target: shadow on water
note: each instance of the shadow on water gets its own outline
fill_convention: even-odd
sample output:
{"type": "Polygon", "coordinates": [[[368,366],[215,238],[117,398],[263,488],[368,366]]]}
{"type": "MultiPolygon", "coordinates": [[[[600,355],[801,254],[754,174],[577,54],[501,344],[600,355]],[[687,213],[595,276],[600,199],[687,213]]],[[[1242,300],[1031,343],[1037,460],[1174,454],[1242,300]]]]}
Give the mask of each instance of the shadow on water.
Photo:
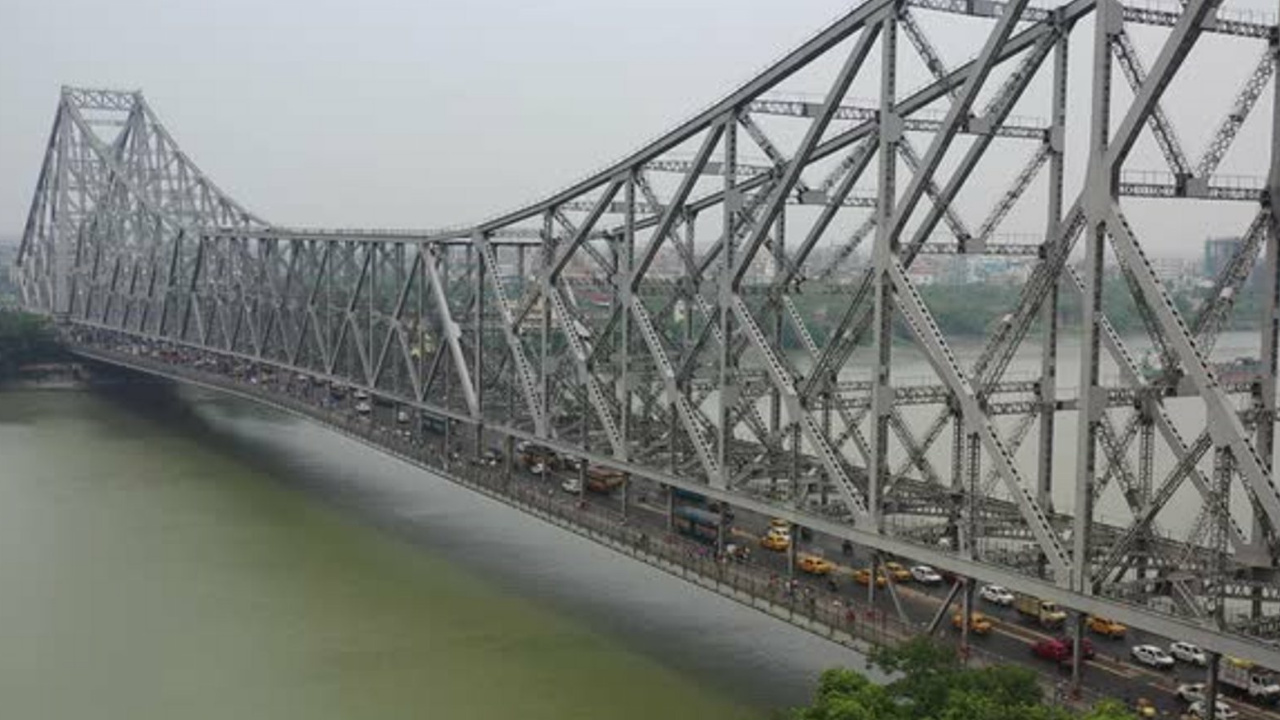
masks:
{"type": "Polygon", "coordinates": [[[861,656],[705,591],[305,421],[277,413],[245,401],[186,387],[148,383],[98,389],[114,406],[147,421],[162,423],[175,432],[197,438],[205,448],[235,457],[287,487],[338,509],[346,516],[407,541],[458,566],[510,594],[544,604],[738,700],[765,709],[803,704],[810,698],[817,674],[836,665],[864,668],[861,656]]]}

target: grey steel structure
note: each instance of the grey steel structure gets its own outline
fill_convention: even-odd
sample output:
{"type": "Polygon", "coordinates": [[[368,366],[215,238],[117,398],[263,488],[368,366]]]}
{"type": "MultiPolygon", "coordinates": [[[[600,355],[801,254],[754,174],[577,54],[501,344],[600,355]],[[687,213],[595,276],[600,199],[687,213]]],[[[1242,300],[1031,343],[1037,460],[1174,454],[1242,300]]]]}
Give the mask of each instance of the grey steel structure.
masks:
{"type": "Polygon", "coordinates": [[[184,155],[139,93],[64,88],[21,245],[18,273],[25,305],[69,323],[179,344],[351,385],[448,419],[460,448],[479,453],[495,438],[534,440],[593,463],[784,518],[882,552],[909,557],[1175,638],[1280,669],[1280,496],[1274,474],[1280,237],[1272,210],[1280,190],[1280,116],[1254,118],[1273,140],[1263,182],[1227,181],[1214,173],[1263,92],[1276,93],[1277,27],[1234,16],[1203,0],[1161,8],[1082,0],[1042,9],[1021,0],[868,0],[716,104],[626,158],[538,202],[473,226],[437,231],[300,229],[271,225],[229,198],[184,155]],[[1126,214],[1133,203],[1159,204],[1162,213],[1195,213],[1207,202],[1245,204],[1255,216],[1207,301],[1188,316],[1174,305],[1126,214]],[[1016,257],[1029,268],[1021,293],[972,358],[957,355],[916,285],[923,257],[944,264],[984,255],[1016,257]],[[1198,41],[1209,36],[1262,54],[1201,157],[1189,157],[1163,105],[1198,41]],[[1226,378],[1208,357],[1255,263],[1265,264],[1260,368],[1226,378]],[[1152,362],[1143,363],[1108,321],[1103,279],[1120,277],[1150,336],[1152,362]],[[948,68],[918,19],[925,12],[955,14],[976,40],[974,59],[948,68]],[[1081,296],[1080,377],[1058,378],[1059,298],[1081,296]],[[908,335],[936,377],[925,384],[895,378],[895,329],[908,335]],[[957,198],[970,187],[983,194],[1002,173],[1010,185],[975,230],[962,218],[957,198]],[[1010,238],[997,232],[1011,212],[1035,203],[1036,232],[1010,238]],[[1068,100],[1090,99],[1086,141],[1069,146],[1068,100]],[[1138,172],[1129,163],[1145,133],[1169,170],[1138,172]],[[1072,31],[1091,53],[1091,75],[1068,75],[1072,31]],[[777,91],[800,78],[826,88],[822,99],[795,100],[777,91]],[[1194,506],[1176,531],[1158,531],[1175,496],[1194,506]],[[898,77],[908,62],[928,69],[928,83],[904,93],[898,77]],[[1135,25],[1159,37],[1154,56],[1130,40],[1135,25]],[[839,311],[817,318],[803,304],[817,295],[839,311]],[[983,164],[995,155],[1027,157],[1011,171],[983,164]],[[1055,453],[1077,456],[1075,474],[1055,473],[1055,453]],[[1195,429],[1171,416],[1174,407],[1194,407],[1195,429]],[[1068,443],[1054,427],[1066,415],[1078,426],[1068,443]],[[876,101],[854,102],[854,87],[876,87],[876,101]],[[1008,369],[1031,356],[1035,373],[1016,377],[1008,369]],[[1067,161],[1078,163],[1084,179],[1069,188],[1067,161]],[[1044,121],[1013,115],[1033,103],[1044,121]],[[850,269],[860,243],[870,259],[850,269]]]}

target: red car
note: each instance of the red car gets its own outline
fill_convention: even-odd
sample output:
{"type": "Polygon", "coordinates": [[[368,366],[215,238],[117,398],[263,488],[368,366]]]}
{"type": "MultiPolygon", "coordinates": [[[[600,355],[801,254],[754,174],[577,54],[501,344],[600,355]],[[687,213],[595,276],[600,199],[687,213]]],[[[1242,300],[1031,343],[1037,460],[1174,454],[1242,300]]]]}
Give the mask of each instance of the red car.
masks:
{"type": "MultiPolygon", "coordinates": [[[[1041,658],[1061,663],[1071,662],[1073,651],[1073,646],[1070,639],[1058,638],[1038,641],[1031,649],[1034,655],[1041,658]]],[[[1085,659],[1094,657],[1095,651],[1093,645],[1088,639],[1084,639],[1082,647],[1085,659]]]]}

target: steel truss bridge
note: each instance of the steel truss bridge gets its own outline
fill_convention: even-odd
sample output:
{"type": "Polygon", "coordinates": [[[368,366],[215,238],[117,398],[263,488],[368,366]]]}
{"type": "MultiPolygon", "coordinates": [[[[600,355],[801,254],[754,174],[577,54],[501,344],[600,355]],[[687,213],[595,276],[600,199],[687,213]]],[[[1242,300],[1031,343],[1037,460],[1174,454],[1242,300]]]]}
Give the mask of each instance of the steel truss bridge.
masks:
{"type": "Polygon", "coordinates": [[[22,242],[17,270],[24,305],[76,328],[108,330],[344,383],[446,419],[467,452],[486,451],[487,438],[536,441],[596,464],[785,519],[884,553],[908,557],[1280,669],[1280,495],[1274,474],[1280,240],[1273,211],[1280,188],[1280,119],[1260,97],[1276,94],[1277,27],[1200,0],[1158,7],[1078,0],[1047,8],[1019,0],[868,0],[705,111],[611,166],[536,203],[475,225],[436,231],[303,229],[271,225],[229,197],[184,154],[140,93],[71,88],[62,91],[22,242]],[[1185,218],[1221,202],[1245,210],[1240,243],[1199,307],[1177,307],[1139,238],[1142,211],[1185,218]],[[975,353],[958,353],[918,286],[926,270],[977,263],[984,255],[1021,265],[1026,282],[975,353]],[[1256,64],[1218,68],[1242,84],[1198,158],[1189,154],[1165,106],[1174,103],[1206,42],[1256,59],[1256,64]],[[1229,375],[1209,357],[1249,277],[1261,265],[1259,362],[1229,375]],[[1257,181],[1219,175],[1218,169],[1245,125],[1263,127],[1270,152],[1252,152],[1257,181]],[[1079,375],[1058,378],[1062,302],[1080,304],[1079,375]],[[1114,278],[1148,336],[1140,352],[1108,320],[1117,302],[1102,289],[1114,278]],[[928,38],[938,19],[965,27],[972,58],[952,63],[928,38]],[[896,367],[906,357],[924,357],[930,378],[905,380],[896,367]],[[962,216],[977,203],[991,206],[976,226],[962,216]],[[1069,53],[1087,56],[1087,72],[1069,72],[1069,53]],[[1032,231],[1001,232],[1010,217],[1032,231]],[[1074,471],[1054,466],[1060,456],[1075,457],[1074,471]]]}

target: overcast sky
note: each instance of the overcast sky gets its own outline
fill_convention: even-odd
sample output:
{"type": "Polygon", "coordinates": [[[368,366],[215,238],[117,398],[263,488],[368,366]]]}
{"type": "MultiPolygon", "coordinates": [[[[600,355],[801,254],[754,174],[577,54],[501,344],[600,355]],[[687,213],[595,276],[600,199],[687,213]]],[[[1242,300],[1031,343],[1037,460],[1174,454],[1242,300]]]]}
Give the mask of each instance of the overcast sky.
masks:
{"type": "MultiPolygon", "coordinates": [[[[437,227],[475,221],[535,198],[622,155],[721,96],[853,5],[842,0],[468,0],[373,0],[348,4],[311,0],[116,0],[0,0],[0,236],[20,234],[61,84],[142,89],[183,148],[229,193],[271,222],[296,225],[437,227]]],[[[1203,76],[1217,118],[1255,57],[1226,54],[1225,67],[1203,76]]],[[[975,42],[971,26],[944,15],[931,26],[943,50],[975,42]]],[[[1196,157],[1210,128],[1205,123],[1188,152],[1196,157]]],[[[1210,229],[1199,226],[1185,233],[1187,248],[1210,229]]],[[[1273,3],[1251,2],[1236,5],[1269,10],[1273,3]]],[[[973,51],[961,49],[949,58],[958,63],[973,51]]],[[[1072,98],[1077,108],[1087,107],[1087,98],[1072,98]]]]}

